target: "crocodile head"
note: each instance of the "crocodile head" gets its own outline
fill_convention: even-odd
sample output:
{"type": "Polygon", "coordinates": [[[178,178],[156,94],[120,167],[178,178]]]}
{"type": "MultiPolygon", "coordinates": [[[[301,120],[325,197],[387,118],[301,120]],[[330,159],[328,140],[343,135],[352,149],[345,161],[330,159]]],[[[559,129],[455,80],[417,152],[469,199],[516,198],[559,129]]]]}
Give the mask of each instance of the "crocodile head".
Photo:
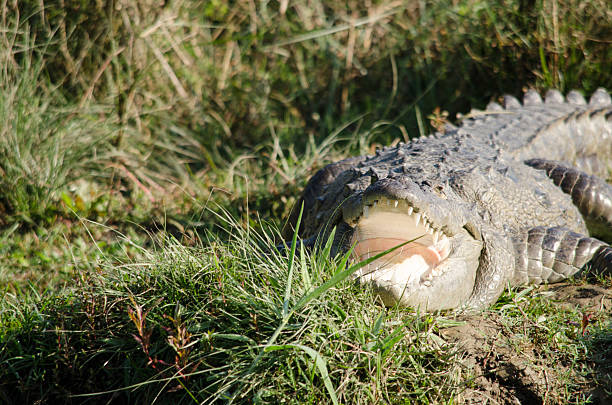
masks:
{"type": "Polygon", "coordinates": [[[363,267],[357,275],[360,281],[371,284],[386,304],[418,307],[428,310],[455,308],[466,302],[473,290],[483,244],[476,228],[469,220],[464,206],[459,207],[452,196],[453,191],[426,181],[417,183],[405,177],[392,179],[387,178],[374,183],[356,198],[350,199],[343,207],[343,220],[353,227],[352,240],[354,261],[362,261],[400,244],[412,241],[363,267]]]}

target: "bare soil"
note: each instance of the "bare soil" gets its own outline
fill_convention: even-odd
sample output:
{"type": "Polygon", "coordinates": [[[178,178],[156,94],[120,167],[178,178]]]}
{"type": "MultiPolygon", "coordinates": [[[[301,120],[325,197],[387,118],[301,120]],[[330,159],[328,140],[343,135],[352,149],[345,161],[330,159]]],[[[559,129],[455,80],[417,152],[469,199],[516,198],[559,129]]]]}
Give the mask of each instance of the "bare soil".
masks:
{"type": "Polygon", "coordinates": [[[590,375],[578,372],[579,365],[570,361],[571,357],[560,354],[555,349],[556,342],[550,338],[550,330],[543,321],[530,321],[526,315],[523,323],[509,323],[497,312],[488,312],[478,316],[461,316],[464,324],[441,330],[441,334],[447,342],[455,342],[464,354],[462,365],[462,378],[466,387],[457,398],[459,404],[560,404],[588,399],[593,404],[612,404],[612,350],[609,336],[612,332],[612,325],[607,317],[612,311],[612,289],[590,284],[576,285],[570,282],[540,287],[536,294],[550,295],[560,308],[576,308],[584,315],[567,322],[576,328],[574,339],[583,339],[590,350],[586,357],[595,372],[590,375]],[[606,339],[598,339],[605,344],[588,344],[598,337],[590,333],[593,327],[582,319],[603,319],[610,328],[606,339]]]}

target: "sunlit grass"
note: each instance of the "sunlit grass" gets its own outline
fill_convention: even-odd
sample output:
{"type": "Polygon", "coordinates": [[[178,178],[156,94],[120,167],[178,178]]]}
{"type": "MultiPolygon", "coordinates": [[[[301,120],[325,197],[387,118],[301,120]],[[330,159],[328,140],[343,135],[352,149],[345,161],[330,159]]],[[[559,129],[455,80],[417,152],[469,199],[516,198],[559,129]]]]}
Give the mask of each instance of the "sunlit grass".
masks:
{"type": "Polygon", "coordinates": [[[6,293],[0,318],[2,353],[0,360],[4,371],[2,390],[10,394],[18,381],[24,398],[40,397],[51,402],[65,389],[73,395],[86,394],[100,402],[112,392],[149,401],[160,395],[207,403],[223,399],[242,403],[257,397],[266,402],[285,397],[300,402],[317,401],[367,403],[405,398],[440,399],[451,393],[455,384],[452,348],[435,344],[428,338],[444,320],[420,315],[409,310],[389,309],[372,304],[375,299],[368,290],[356,286],[350,276],[358,267],[348,267],[348,254],[339,258],[330,257],[330,243],[312,255],[293,245],[288,256],[271,247],[277,236],[275,229],[263,224],[260,231],[243,228],[221,210],[219,221],[231,234],[228,240],[217,240],[211,233],[197,246],[189,248],[170,238],[160,241],[155,249],[142,250],[142,260],[120,266],[105,266],[100,274],[90,274],[90,279],[60,293],[23,296],[6,293]],[[54,364],[59,368],[58,374],[46,372],[54,364]],[[92,377],[94,369],[107,377],[92,377]],[[55,387],[62,388],[39,391],[36,387],[55,387]],[[27,355],[34,347],[39,354],[27,355]]]}
{"type": "MultiPolygon", "coordinates": [[[[612,89],[609,4],[603,0],[529,3],[512,1],[364,2],[281,1],[277,2],[169,1],[164,8],[148,0],[125,1],[112,7],[104,2],[16,1],[0,10],[0,297],[0,403],[126,402],[141,403],[279,403],[348,403],[459,402],[475,377],[459,348],[446,339],[443,330],[459,323],[453,314],[421,314],[412,309],[382,308],[370,291],[354,283],[346,257],[332,257],[324,242],[317,251],[290,250],[278,253],[279,232],[306,180],[325,163],[430,132],[435,125],[508,92],[519,95],[524,88],[582,89],[586,95],[601,85],[612,89]]],[[[549,400],[587,402],[584,390],[605,379],[593,367],[606,371],[609,317],[601,315],[589,326],[593,339],[583,338],[579,315],[530,290],[507,292],[485,317],[500,318],[501,345],[523,350],[535,341],[544,371],[563,365],[549,400]]]]}

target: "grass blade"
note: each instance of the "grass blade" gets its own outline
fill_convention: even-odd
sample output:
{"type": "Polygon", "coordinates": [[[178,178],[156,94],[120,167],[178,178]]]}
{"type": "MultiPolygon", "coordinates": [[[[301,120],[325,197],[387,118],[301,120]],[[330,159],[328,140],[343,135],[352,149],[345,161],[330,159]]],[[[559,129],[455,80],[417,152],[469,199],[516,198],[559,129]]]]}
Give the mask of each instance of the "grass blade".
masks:
{"type": "Polygon", "coordinates": [[[328,373],[327,364],[325,360],[321,354],[315,350],[307,346],[298,344],[286,344],[284,345],[280,345],[268,346],[265,350],[266,352],[270,351],[292,349],[299,349],[307,353],[315,362],[315,364],[319,372],[333,404],[338,405],[338,399],[334,388],[328,373]]]}
{"type": "Polygon", "coordinates": [[[287,316],[289,309],[289,300],[291,291],[293,272],[293,265],[297,243],[298,232],[300,228],[301,221],[303,213],[304,204],[302,203],[300,209],[299,215],[296,223],[296,227],[294,232],[292,241],[290,254],[288,260],[288,271],[287,284],[284,296],[283,305],[283,318],[287,316]]]}

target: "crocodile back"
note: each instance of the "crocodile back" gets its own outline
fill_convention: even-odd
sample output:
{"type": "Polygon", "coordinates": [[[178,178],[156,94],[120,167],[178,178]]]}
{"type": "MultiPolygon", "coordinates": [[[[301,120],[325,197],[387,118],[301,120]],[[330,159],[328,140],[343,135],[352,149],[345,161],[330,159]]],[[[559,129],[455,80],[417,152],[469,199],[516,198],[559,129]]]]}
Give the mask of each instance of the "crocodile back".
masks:
{"type": "Polygon", "coordinates": [[[612,169],[612,103],[608,93],[601,89],[593,94],[589,104],[575,92],[569,94],[567,100],[557,92],[549,92],[544,102],[536,93],[531,91],[526,94],[523,103],[511,97],[505,97],[505,108],[492,102],[484,112],[474,110],[463,120],[462,125],[455,131],[470,133],[474,136],[485,139],[520,160],[540,158],[565,162],[588,173],[609,179],[612,169]]]}

